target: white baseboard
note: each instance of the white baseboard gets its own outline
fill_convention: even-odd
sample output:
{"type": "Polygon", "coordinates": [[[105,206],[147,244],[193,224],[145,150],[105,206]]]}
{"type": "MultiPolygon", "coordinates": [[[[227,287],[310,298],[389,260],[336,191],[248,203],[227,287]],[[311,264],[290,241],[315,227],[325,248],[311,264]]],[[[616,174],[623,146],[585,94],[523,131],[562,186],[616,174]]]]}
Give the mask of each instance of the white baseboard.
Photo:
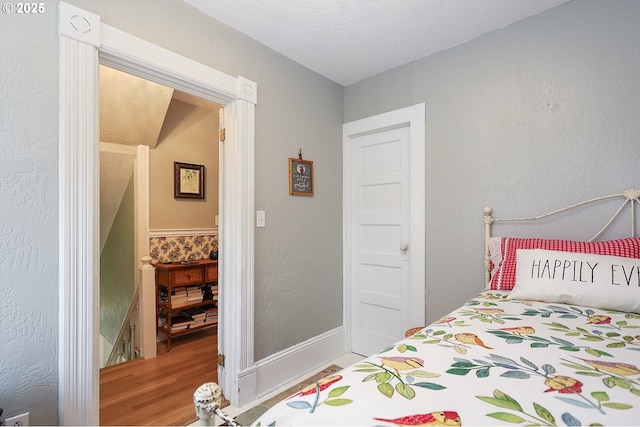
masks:
{"type": "Polygon", "coordinates": [[[316,370],[332,360],[344,354],[346,350],[345,341],[345,328],[341,326],[256,362],[254,366],[240,373],[239,377],[240,405],[260,397],[281,386],[293,380],[316,370]]]}

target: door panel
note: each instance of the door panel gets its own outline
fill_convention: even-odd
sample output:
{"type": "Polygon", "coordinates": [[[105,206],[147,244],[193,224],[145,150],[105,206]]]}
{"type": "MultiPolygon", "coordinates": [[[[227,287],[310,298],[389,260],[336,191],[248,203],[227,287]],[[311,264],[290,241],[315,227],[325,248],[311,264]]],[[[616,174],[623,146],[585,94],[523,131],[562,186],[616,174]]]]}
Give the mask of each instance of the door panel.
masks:
{"type": "Polygon", "coordinates": [[[401,338],[405,330],[411,327],[411,284],[409,256],[400,250],[400,245],[410,241],[410,139],[409,126],[352,138],[350,143],[352,167],[351,172],[351,250],[352,351],[366,355],[371,354],[401,338]]]}

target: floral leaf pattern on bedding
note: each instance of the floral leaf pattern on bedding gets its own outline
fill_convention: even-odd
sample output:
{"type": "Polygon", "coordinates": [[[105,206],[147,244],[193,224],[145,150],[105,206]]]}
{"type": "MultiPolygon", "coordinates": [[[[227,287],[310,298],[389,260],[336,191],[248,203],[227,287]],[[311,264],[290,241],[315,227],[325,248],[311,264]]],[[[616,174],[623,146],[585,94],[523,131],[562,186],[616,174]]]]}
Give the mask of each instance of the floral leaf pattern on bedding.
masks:
{"type": "Polygon", "coordinates": [[[640,381],[632,379],[627,377],[640,374],[640,370],[636,366],[631,364],[581,359],[586,365],[564,359],[562,364],[573,369],[577,369],[576,374],[594,377],[603,377],[602,381],[606,387],[610,388],[617,387],[628,390],[633,394],[640,397],[640,381]]]}
{"type": "MultiPolygon", "coordinates": [[[[592,325],[606,329],[635,329],[640,328],[640,325],[629,325],[627,321],[622,320],[611,323],[612,319],[610,316],[603,314],[598,314],[592,309],[587,309],[583,310],[574,306],[564,307],[559,307],[550,305],[545,309],[528,309],[521,315],[528,316],[540,316],[544,318],[548,318],[555,314],[560,318],[576,319],[581,317],[585,318],[587,324],[592,325]]],[[[626,313],[625,318],[639,318],[633,313],[626,313]]],[[[620,312],[608,311],[611,315],[615,313],[620,314],[620,312]]]]}
{"type": "Polygon", "coordinates": [[[535,329],[529,326],[521,326],[513,328],[502,328],[498,330],[491,330],[487,332],[504,339],[509,344],[519,344],[525,341],[530,341],[530,348],[546,348],[550,346],[556,346],[562,350],[576,352],[582,350],[596,357],[605,356],[613,357],[612,355],[604,351],[592,348],[588,346],[574,344],[573,342],[552,336],[551,339],[535,336],[535,329]]]}
{"type": "Polygon", "coordinates": [[[422,344],[435,344],[455,349],[454,350],[458,353],[463,355],[467,353],[467,350],[470,346],[455,339],[455,335],[444,330],[439,330],[427,329],[422,333],[414,335],[411,339],[420,339],[429,338],[422,344]]]}
{"type": "Polygon", "coordinates": [[[313,412],[315,394],[293,398],[288,401],[306,400],[305,410],[297,410],[280,403],[268,411],[256,422],[275,425],[412,425],[419,420],[426,420],[424,425],[629,425],[640,418],[640,315],[586,307],[509,299],[507,294],[486,292],[416,333],[339,372],[343,379],[330,387],[342,387],[340,396],[329,397],[330,389],[322,391],[313,412]],[[336,407],[325,403],[335,399],[336,407]],[[342,405],[340,399],[346,399],[350,403],[342,405]],[[450,418],[444,414],[457,414],[450,418]]]}
{"type": "Polygon", "coordinates": [[[314,412],[318,406],[324,404],[332,406],[342,406],[352,403],[352,399],[340,398],[350,387],[349,385],[339,386],[334,388],[329,391],[327,396],[322,402],[320,399],[322,392],[333,384],[338,382],[342,379],[342,375],[334,375],[322,379],[306,387],[295,394],[288,398],[286,404],[290,407],[296,409],[308,409],[310,413],[314,412]],[[309,396],[306,400],[290,400],[299,397],[306,397],[309,396]]]}
{"type": "Polygon", "coordinates": [[[503,309],[497,308],[483,307],[479,307],[471,310],[461,310],[459,315],[469,317],[469,320],[479,320],[485,323],[490,323],[505,324],[507,320],[521,320],[513,315],[505,314],[503,309]]]}
{"type": "MultiPolygon", "coordinates": [[[[544,392],[554,392],[571,395],[577,397],[557,397],[565,402],[585,408],[591,408],[602,411],[601,407],[604,406],[616,409],[630,409],[632,405],[610,402],[603,403],[604,397],[609,400],[605,392],[600,391],[592,392],[593,399],[582,393],[583,383],[577,379],[567,375],[557,375],[557,369],[549,364],[545,364],[540,367],[522,356],[519,362],[495,354],[491,354],[488,361],[476,360],[477,364],[459,358],[446,373],[457,375],[465,375],[474,369],[478,378],[487,378],[491,368],[503,368],[508,370],[500,375],[506,378],[526,380],[536,376],[545,378],[544,385],[548,387],[544,392]]],[[[622,365],[599,361],[585,361],[590,365],[627,375],[636,374],[640,372],[634,365],[622,365]]],[[[622,381],[625,385],[629,386],[629,382],[624,378],[617,377],[618,381],[622,381]]]]}
{"type": "Polygon", "coordinates": [[[455,317],[449,316],[445,317],[444,317],[433,323],[433,325],[438,325],[447,326],[451,328],[455,327],[468,326],[470,325],[463,320],[459,320],[455,317]]]}
{"type": "MultiPolygon", "coordinates": [[[[640,351],[640,335],[635,336],[627,335],[623,335],[618,332],[605,332],[597,330],[589,331],[583,328],[579,327],[572,328],[563,324],[556,322],[551,323],[544,323],[552,330],[562,332],[567,336],[579,336],[581,340],[602,342],[607,341],[606,348],[626,348],[633,350],[640,351]]],[[[595,356],[603,355],[612,356],[604,351],[596,350],[592,351],[586,351],[595,356]]],[[[629,327],[634,328],[636,326],[629,326],[624,322],[618,322],[621,329],[629,327]]]]}
{"type": "Polygon", "coordinates": [[[408,357],[386,357],[382,356],[380,364],[369,361],[356,365],[356,372],[363,372],[368,374],[361,382],[370,382],[375,381],[377,390],[388,398],[392,398],[395,393],[409,400],[414,398],[416,394],[415,387],[433,390],[441,390],[445,388],[444,386],[431,382],[420,380],[426,378],[433,378],[441,376],[421,369],[415,369],[423,366],[424,361],[420,358],[408,357]],[[399,371],[411,371],[403,374],[399,371]]]}
{"type": "MultiPolygon", "coordinates": [[[[519,412],[515,414],[508,412],[496,412],[487,414],[487,416],[502,421],[513,424],[519,424],[528,423],[536,425],[553,426],[557,425],[556,419],[548,409],[534,401],[532,404],[535,414],[525,411],[517,401],[502,391],[495,389],[492,396],[475,396],[479,399],[485,402],[514,412],[519,412]]],[[[583,424],[568,412],[561,414],[561,418],[567,426],[579,426],[583,424]]]]}

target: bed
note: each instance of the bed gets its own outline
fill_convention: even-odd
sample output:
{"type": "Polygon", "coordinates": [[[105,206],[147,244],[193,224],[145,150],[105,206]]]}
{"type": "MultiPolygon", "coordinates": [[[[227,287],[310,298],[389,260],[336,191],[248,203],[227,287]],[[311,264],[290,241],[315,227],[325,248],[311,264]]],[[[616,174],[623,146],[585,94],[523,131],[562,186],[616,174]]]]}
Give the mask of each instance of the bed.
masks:
{"type": "Polygon", "coordinates": [[[407,337],[287,398],[270,409],[253,423],[257,426],[312,425],[452,425],[632,425],[640,422],[640,238],[635,237],[635,209],[640,190],[629,190],[624,193],[590,200],[540,216],[528,218],[494,219],[489,208],[484,211],[486,287],[462,306],[428,326],[415,328],[407,337]],[[532,221],[611,198],[623,198],[623,204],[599,233],[588,241],[575,241],[491,236],[491,225],[500,221],[532,221]],[[631,210],[631,237],[602,241],[598,239],[622,212],[631,210]]]}

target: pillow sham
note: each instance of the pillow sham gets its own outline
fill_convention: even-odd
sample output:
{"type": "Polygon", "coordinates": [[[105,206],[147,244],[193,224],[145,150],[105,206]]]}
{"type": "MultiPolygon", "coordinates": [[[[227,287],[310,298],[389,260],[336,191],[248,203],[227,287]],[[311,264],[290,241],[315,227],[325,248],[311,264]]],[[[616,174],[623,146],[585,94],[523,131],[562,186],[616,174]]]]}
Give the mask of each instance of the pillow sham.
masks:
{"type": "Polygon", "coordinates": [[[516,250],[521,249],[540,249],[579,253],[583,253],[618,256],[628,258],[640,258],[640,237],[635,237],[597,242],[588,242],[564,240],[554,240],[531,238],[519,238],[498,237],[490,239],[489,248],[492,272],[490,283],[487,285],[487,289],[496,290],[512,290],[515,284],[516,272],[516,250]]]}
{"type": "Polygon", "coordinates": [[[640,313],[640,259],[627,258],[615,256],[535,249],[518,249],[516,253],[517,264],[516,271],[516,283],[508,298],[574,304],[601,309],[640,313]]]}

